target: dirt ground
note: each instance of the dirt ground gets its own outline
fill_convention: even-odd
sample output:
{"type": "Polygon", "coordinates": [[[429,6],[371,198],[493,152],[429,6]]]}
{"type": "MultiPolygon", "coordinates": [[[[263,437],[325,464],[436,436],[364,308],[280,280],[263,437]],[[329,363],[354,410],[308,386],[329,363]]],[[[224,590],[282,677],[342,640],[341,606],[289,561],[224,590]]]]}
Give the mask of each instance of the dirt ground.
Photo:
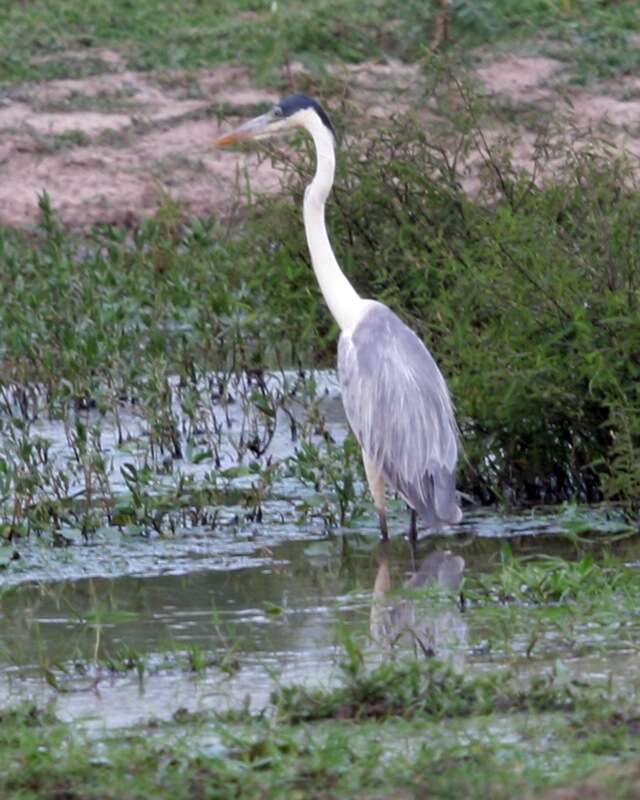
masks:
{"type": "MultiPolygon", "coordinates": [[[[263,191],[276,187],[279,179],[268,161],[250,153],[215,152],[212,144],[216,136],[235,122],[233,111],[278,99],[273,93],[253,87],[246,69],[229,66],[198,72],[141,73],[129,71],[116,53],[101,50],[98,56],[112,68],[110,72],[89,78],[58,80],[15,87],[0,103],[0,223],[27,227],[37,219],[39,195],[46,190],[59,216],[68,225],[82,227],[96,222],[131,223],[154,212],[166,194],[179,201],[188,213],[205,215],[225,210],[250,179],[252,190],[263,191]]],[[[562,63],[549,58],[510,56],[480,64],[474,76],[487,93],[513,108],[514,127],[518,130],[518,109],[534,106],[584,127],[605,131],[614,145],[640,157],[640,139],[636,127],[640,114],[640,78],[598,93],[562,83],[562,63]]],[[[370,63],[340,70],[349,79],[355,100],[362,106],[363,118],[380,116],[411,106],[412,89],[422,80],[418,66],[370,63]]],[[[514,156],[524,166],[531,160],[536,135],[522,126],[514,156]]]]}

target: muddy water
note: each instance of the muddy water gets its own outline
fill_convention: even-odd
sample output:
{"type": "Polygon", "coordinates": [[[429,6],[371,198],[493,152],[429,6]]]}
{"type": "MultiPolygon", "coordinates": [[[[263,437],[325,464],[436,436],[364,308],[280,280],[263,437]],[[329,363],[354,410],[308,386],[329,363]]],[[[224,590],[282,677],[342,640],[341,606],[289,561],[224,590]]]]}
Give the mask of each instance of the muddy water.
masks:
{"type": "MultiPolygon", "coordinates": [[[[483,608],[470,603],[462,611],[455,579],[444,596],[406,596],[395,591],[430,579],[434,551],[451,550],[449,574],[470,576],[495,568],[505,539],[517,554],[556,554],[573,560],[590,548],[597,556],[600,550],[575,538],[583,534],[600,540],[630,563],[640,564],[640,544],[612,513],[570,509],[505,516],[466,509],[464,524],[423,539],[416,553],[411,553],[402,535],[409,521],[400,503],[390,503],[390,526],[395,535],[387,551],[379,547],[376,517],[370,510],[340,534],[328,535],[322,517],[300,515],[296,505],[314,489],[285,475],[277,480],[263,501],[261,523],[248,521],[246,502],[232,496],[252,487],[253,475],[228,481],[229,492],[216,504],[216,525],[178,524],[175,533],[160,536],[150,530],[129,531],[105,525],[87,539],[69,536],[70,546],[55,547],[55,539],[33,537],[17,542],[19,557],[0,568],[0,707],[25,699],[52,700],[59,716],[101,726],[125,726],[154,717],[166,720],[181,709],[264,708],[277,682],[331,683],[339,678],[341,630],[353,636],[372,663],[404,651],[447,660],[459,671],[511,667],[523,674],[548,669],[560,658],[575,674],[635,679],[640,672],[635,653],[640,625],[636,619],[567,619],[557,607],[483,608]]],[[[119,415],[125,446],[118,445],[112,420],[88,414],[86,425],[100,425],[102,452],[108,457],[113,495],[127,490],[120,470],[127,462],[147,463],[149,452],[144,423],[131,408],[119,415]]],[[[238,403],[230,408],[212,407],[212,427],[224,430],[219,453],[222,469],[238,464],[238,443],[260,419],[238,403]]],[[[315,374],[316,408],[338,445],[344,439],[346,427],[333,372],[315,374]]],[[[265,458],[285,459],[293,454],[291,418],[304,427],[309,408],[294,395],[286,414],[280,412],[265,458]]],[[[63,422],[37,422],[35,432],[51,441],[53,454],[62,463],[69,459],[69,443],[63,422]]],[[[211,463],[185,460],[175,468],[204,483],[211,463]]],[[[274,389],[284,393],[297,376],[283,373],[274,389]]],[[[312,441],[322,441],[311,424],[304,434],[312,441]]],[[[174,414],[183,424],[177,397],[174,414]]],[[[238,384],[238,396],[250,390],[238,384]]]]}
{"type": "MultiPolygon", "coordinates": [[[[470,513],[459,532],[424,539],[414,557],[402,536],[393,540],[388,551],[380,551],[373,518],[346,534],[329,538],[287,526],[254,536],[193,534],[175,540],[111,542],[108,547],[72,547],[39,554],[35,543],[2,576],[6,590],[0,597],[0,707],[25,698],[52,699],[61,717],[90,720],[99,725],[122,726],[152,717],[168,718],[179,710],[222,709],[246,704],[255,709],[263,708],[276,682],[326,683],[338,679],[338,630],[343,626],[363,645],[372,661],[388,657],[394,648],[449,660],[457,669],[493,669],[506,665],[525,673],[547,669],[559,658],[580,675],[640,677],[635,645],[640,624],[625,622],[625,630],[586,619],[567,632],[548,609],[520,608],[498,618],[471,604],[461,611],[455,593],[420,599],[395,595],[435,550],[445,547],[465,561],[466,574],[485,570],[497,562],[500,544],[508,538],[515,552],[577,556],[580,547],[567,536],[567,521],[560,515],[530,514],[509,518],[470,513]],[[540,630],[534,658],[526,658],[534,625],[540,630]]],[[[632,537],[610,545],[629,562],[640,562],[640,543],[632,537]]],[[[612,524],[603,517],[597,520],[610,543],[612,524]]]]}
{"type": "Polygon", "coordinates": [[[256,548],[254,555],[230,555],[210,569],[203,564],[190,574],[90,579],[21,585],[2,598],[0,669],[0,702],[27,696],[57,695],[57,707],[62,716],[96,716],[111,724],[126,724],[150,716],[167,717],[180,708],[219,707],[243,702],[247,694],[253,707],[263,706],[278,674],[284,679],[324,678],[335,666],[335,628],[338,618],[365,628],[370,606],[369,592],[361,582],[368,573],[360,569],[370,557],[359,558],[358,578],[350,555],[337,556],[335,543],[291,541],[272,548],[256,548]],[[114,673],[109,667],[128,648],[146,662],[142,681],[136,671],[114,673]],[[61,682],[57,690],[46,687],[45,669],[55,670],[61,682]]]}

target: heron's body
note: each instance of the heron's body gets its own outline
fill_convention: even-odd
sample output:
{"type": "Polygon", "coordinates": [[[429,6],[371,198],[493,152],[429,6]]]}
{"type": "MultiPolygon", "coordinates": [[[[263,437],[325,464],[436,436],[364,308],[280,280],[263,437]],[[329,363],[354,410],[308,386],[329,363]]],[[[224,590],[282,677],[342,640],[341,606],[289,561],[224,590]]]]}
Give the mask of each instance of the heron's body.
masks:
{"type": "Polygon", "coordinates": [[[457,458],[457,435],[450,398],[443,378],[434,360],[418,337],[392,312],[383,304],[372,301],[353,329],[341,332],[338,349],[338,365],[344,408],[351,427],[362,448],[370,487],[380,516],[384,520],[384,496],[381,485],[383,481],[398,492],[429,526],[458,521],[461,517],[455,494],[455,470],[457,458]]]}
{"type": "Polygon", "coordinates": [[[446,383],[434,360],[422,342],[395,314],[382,304],[359,296],[338,265],[327,234],[325,220],[325,203],[333,184],[335,168],[335,135],[326,114],[315,101],[301,95],[286,99],[271,112],[248,123],[218,142],[223,145],[246,138],[254,138],[291,127],[304,127],[314,139],[317,156],[315,176],[305,191],[303,214],[306,235],[314,271],[324,298],[341,331],[338,349],[338,368],[346,416],[362,449],[367,480],[379,515],[383,538],[387,535],[384,500],[385,483],[396,490],[429,526],[458,522],[462,516],[456,500],[455,484],[458,438],[453,409],[446,383]]]}

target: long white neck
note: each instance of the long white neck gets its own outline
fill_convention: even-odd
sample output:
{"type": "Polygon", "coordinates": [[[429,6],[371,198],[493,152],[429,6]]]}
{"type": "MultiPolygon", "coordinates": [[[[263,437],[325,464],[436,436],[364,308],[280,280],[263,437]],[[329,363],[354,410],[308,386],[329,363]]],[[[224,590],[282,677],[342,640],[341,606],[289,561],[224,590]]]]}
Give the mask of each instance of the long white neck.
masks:
{"type": "Polygon", "coordinates": [[[325,201],[333,185],[335,168],[335,149],[333,136],[315,113],[309,113],[304,125],[313,138],[316,149],[317,164],[314,178],[305,191],[303,211],[306,236],[314,271],[324,298],[333,316],[342,330],[353,327],[361,315],[364,301],[360,298],[338,265],[328,237],[325,221],[325,201]]]}

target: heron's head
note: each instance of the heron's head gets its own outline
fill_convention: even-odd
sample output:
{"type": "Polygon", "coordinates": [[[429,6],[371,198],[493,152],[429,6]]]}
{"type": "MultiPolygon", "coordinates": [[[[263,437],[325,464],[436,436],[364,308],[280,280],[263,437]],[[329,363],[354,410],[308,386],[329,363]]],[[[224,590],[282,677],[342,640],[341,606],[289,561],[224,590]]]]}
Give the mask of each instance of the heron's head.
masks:
{"type": "Polygon", "coordinates": [[[297,94],[289,97],[279,102],[268,112],[250,120],[231,132],[221,137],[215,141],[215,146],[224,147],[241,141],[262,139],[287,132],[297,128],[305,128],[312,132],[315,125],[321,124],[330,132],[334,140],[337,139],[335,131],[323,107],[314,99],[302,94],[297,94]]]}

